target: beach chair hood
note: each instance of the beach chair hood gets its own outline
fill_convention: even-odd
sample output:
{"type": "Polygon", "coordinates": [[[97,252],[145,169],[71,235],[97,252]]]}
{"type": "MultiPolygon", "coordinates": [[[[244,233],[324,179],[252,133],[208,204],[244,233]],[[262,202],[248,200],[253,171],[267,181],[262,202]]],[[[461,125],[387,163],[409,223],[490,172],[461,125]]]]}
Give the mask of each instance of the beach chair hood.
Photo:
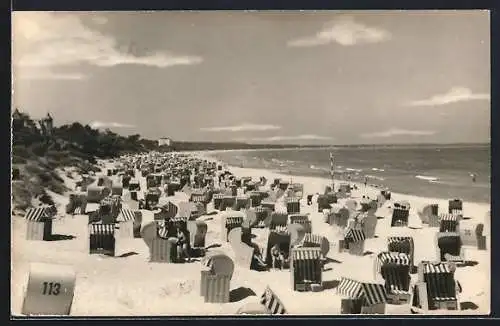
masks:
{"type": "Polygon", "coordinates": [[[233,261],[230,257],[223,253],[218,251],[213,251],[215,252],[210,252],[203,258],[201,262],[202,266],[211,270],[213,274],[227,276],[232,277],[234,270],[234,265],[233,261]]]}

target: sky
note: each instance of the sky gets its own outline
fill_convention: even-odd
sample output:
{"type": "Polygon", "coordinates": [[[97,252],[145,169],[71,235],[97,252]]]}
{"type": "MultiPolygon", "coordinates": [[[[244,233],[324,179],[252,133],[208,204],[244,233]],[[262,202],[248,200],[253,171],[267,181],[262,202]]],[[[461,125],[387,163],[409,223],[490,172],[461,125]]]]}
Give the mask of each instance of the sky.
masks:
{"type": "Polygon", "coordinates": [[[76,121],[102,129],[108,128],[123,135],[137,134],[150,139],[169,137],[174,140],[197,141],[242,141],[251,143],[342,144],[490,142],[490,24],[488,11],[375,11],[257,12],[223,11],[203,12],[14,12],[12,22],[13,106],[37,119],[50,112],[57,126],[76,121]]]}

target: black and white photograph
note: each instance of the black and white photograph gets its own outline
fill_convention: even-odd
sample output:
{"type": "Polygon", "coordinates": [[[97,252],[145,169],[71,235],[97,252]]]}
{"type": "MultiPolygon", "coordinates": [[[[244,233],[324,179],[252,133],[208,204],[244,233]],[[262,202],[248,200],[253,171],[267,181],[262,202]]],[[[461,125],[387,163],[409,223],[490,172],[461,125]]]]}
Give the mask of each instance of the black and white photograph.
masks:
{"type": "Polygon", "coordinates": [[[491,307],[491,119],[490,11],[472,10],[166,11],[12,11],[11,200],[11,316],[115,316],[136,317],[207,316],[380,315],[489,315],[491,307]]]}

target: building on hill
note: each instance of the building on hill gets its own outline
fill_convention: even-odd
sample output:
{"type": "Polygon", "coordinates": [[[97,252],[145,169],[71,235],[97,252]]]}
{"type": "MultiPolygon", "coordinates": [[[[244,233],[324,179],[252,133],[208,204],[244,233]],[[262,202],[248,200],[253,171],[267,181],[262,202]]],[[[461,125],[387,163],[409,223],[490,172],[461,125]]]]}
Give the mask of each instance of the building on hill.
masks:
{"type": "Polygon", "coordinates": [[[47,116],[39,120],[40,128],[41,126],[41,131],[44,135],[48,136],[52,135],[53,129],[53,119],[50,114],[51,113],[47,113],[47,116]]]}
{"type": "Polygon", "coordinates": [[[172,140],[170,138],[166,137],[161,137],[163,138],[158,139],[158,145],[159,147],[164,146],[170,147],[172,144],[172,140]]]}
{"type": "Polygon", "coordinates": [[[12,116],[12,126],[14,130],[18,130],[21,128],[25,127],[26,124],[24,123],[26,122],[19,110],[16,108],[13,113],[12,116]]]}

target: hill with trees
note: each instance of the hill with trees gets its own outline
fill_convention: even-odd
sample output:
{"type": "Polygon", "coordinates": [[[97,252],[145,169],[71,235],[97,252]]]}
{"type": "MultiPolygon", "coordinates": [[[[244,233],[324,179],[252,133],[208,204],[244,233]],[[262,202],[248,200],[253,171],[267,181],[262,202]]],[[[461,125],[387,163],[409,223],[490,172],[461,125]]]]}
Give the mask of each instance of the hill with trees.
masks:
{"type": "Polygon", "coordinates": [[[96,159],[114,158],[126,153],[139,153],[153,150],[160,151],[188,151],[211,150],[267,148],[279,148],[292,147],[296,145],[257,145],[241,143],[181,142],[175,142],[169,147],[159,147],[157,141],[143,138],[138,134],[127,136],[122,136],[108,129],[101,130],[76,122],[56,127],[44,120],[34,120],[27,114],[15,109],[12,119],[12,209],[22,211],[39,203],[53,204],[46,190],[61,194],[68,190],[64,185],[64,181],[56,171],[65,167],[74,167],[82,174],[91,171],[98,171],[96,159]]]}

